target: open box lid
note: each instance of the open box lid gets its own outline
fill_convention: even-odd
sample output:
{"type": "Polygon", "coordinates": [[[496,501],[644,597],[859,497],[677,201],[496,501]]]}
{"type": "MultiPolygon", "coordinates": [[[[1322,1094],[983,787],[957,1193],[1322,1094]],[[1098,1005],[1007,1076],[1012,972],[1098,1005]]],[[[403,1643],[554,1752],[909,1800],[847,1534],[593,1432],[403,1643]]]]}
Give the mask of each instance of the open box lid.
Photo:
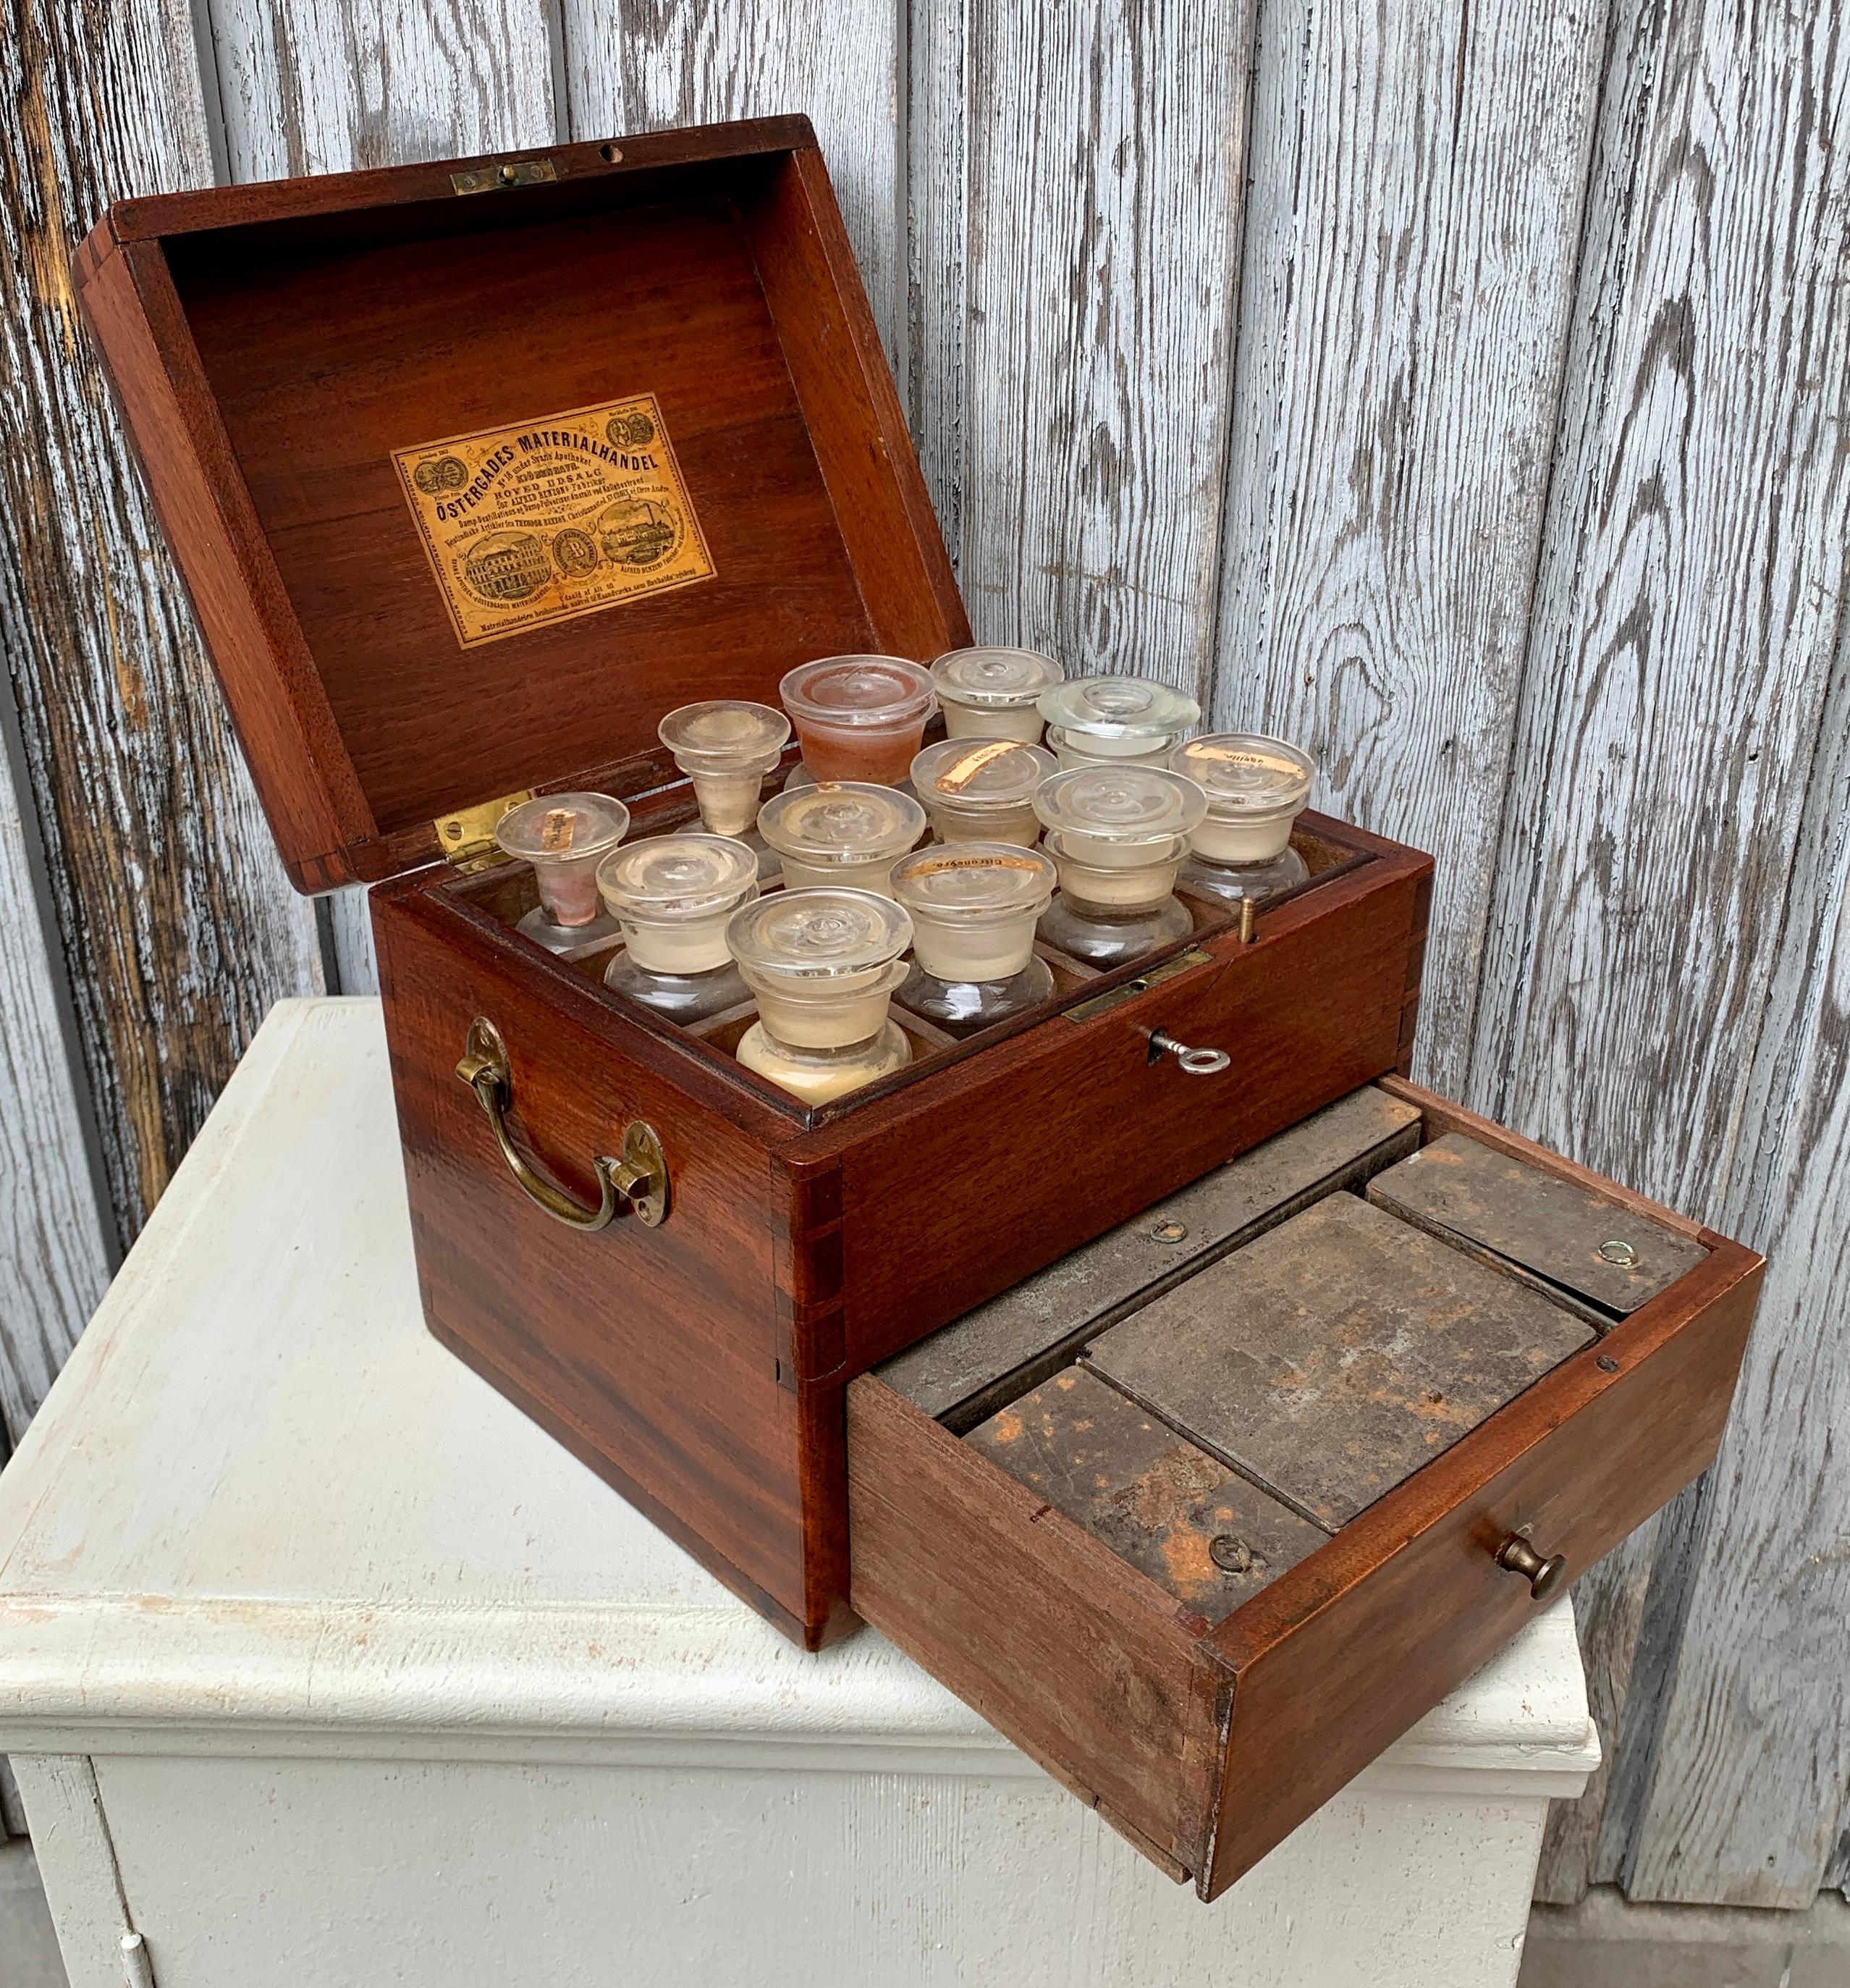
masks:
{"type": "Polygon", "coordinates": [[[673,776],[654,728],[670,708],[708,697],[775,701],[782,674],[813,656],[871,651],[925,659],[969,641],[967,625],[812,129],[798,116],[558,147],[542,154],[448,161],[117,202],[76,252],[74,270],[292,880],[304,891],[385,877],[438,854],[437,820],[520,790],[586,786],[632,792],[673,776]]]}

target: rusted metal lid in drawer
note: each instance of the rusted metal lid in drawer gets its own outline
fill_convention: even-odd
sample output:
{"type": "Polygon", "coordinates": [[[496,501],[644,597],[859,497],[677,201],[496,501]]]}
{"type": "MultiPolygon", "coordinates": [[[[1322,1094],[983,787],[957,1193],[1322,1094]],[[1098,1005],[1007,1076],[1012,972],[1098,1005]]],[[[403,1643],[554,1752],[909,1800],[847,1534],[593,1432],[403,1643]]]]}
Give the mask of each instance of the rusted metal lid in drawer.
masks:
{"type": "Polygon", "coordinates": [[[1707,1251],[1700,1242],[1570,1179],[1542,1171],[1460,1134],[1450,1134],[1431,1142],[1372,1181],[1369,1199],[1403,1219],[1517,1275],[1528,1274],[1555,1297],[1598,1324],[1629,1314],[1703,1260],[1707,1251]]]}
{"type": "Polygon", "coordinates": [[[1347,1192],[1337,1192],[1213,1265],[1094,1341],[1085,1357],[1106,1378],[1190,1438],[1323,1527],[1339,1528],[1595,1337],[1589,1327],[1539,1292],[1347,1192]]]}

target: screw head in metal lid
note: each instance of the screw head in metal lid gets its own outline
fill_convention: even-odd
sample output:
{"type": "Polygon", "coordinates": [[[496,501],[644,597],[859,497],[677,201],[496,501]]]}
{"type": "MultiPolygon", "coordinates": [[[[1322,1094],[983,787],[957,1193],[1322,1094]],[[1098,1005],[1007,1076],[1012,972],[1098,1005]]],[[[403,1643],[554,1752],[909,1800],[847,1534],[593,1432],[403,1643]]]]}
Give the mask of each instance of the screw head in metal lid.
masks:
{"type": "Polygon", "coordinates": [[[1131,764],[1102,763],[1079,767],[1056,774],[1041,784],[1033,801],[1037,817],[1051,830],[1116,843],[1142,843],[1186,836],[1200,823],[1207,811],[1206,797],[1193,780],[1163,769],[1131,764]]]}
{"type": "Polygon", "coordinates": [[[930,667],[940,695],[949,702],[976,709],[1020,709],[1034,705],[1041,692],[1064,681],[1063,667],[1049,656],[1023,649],[998,647],[975,647],[949,652],[937,658],[930,667]]]}
{"type": "Polygon", "coordinates": [[[897,958],[912,943],[911,917],[896,901],[873,893],[832,886],[777,891],[736,911],[726,928],[727,943],[735,960],[764,974],[807,981],[856,974],[897,958]]]}
{"type": "Polygon", "coordinates": [[[1019,808],[1030,802],[1040,783],[1058,770],[1055,756],[1039,747],[1016,741],[964,737],[946,739],[925,748],[910,762],[911,783],[923,800],[958,810],[1019,808]]]}
{"type": "Polygon", "coordinates": [[[1126,676],[1103,676],[1070,680],[1044,692],[1036,702],[1041,716],[1049,723],[1070,732],[1126,739],[1168,737],[1180,733],[1200,719],[1200,705],[1193,698],[1156,680],[1126,676]]]}
{"type": "Polygon", "coordinates": [[[751,847],[731,837],[688,833],[652,837],[612,852],[598,866],[597,884],[605,901],[614,914],[650,922],[714,917],[758,896],[758,855],[751,847]]]}
{"type": "Polygon", "coordinates": [[[1216,817],[1260,820],[1302,809],[1316,770],[1315,761],[1301,749],[1286,742],[1260,735],[1222,732],[1201,735],[1177,746],[1168,756],[1170,769],[1193,780],[1207,794],[1209,813],[1216,817]]]}
{"type": "Polygon", "coordinates": [[[495,830],[495,840],[507,854],[531,861],[580,859],[602,854],[621,840],[630,826],[630,813],[621,800],[592,792],[538,796],[513,808],[501,817],[495,830]]]}

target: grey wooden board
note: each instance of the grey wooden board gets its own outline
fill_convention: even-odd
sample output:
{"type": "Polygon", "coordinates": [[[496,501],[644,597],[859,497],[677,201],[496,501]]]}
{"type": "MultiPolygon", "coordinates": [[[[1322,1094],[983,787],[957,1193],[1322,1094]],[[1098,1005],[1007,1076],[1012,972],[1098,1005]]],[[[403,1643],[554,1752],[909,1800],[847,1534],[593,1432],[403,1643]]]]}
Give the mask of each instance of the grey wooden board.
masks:
{"type": "Polygon", "coordinates": [[[1660,1521],[1656,1515],[1571,1582],[1577,1626],[1596,1618],[1602,1627],[1597,1640],[1582,1637],[1588,1707],[1599,1736],[1602,1759],[1582,1798],[1551,1802],[1534,1895],[1538,1903],[1576,1904],[1593,1885],[1616,1882],[1623,1858],[1602,1845],[1608,1788],[1621,1747],[1636,1742],[1626,1723],[1648,1717],[1649,1689],[1640,1689],[1634,1702],[1632,1689],[1660,1521]]]}
{"type": "Polygon", "coordinates": [[[331,955],[333,964],[329,976],[329,991],[349,995],[370,995],[379,992],[378,972],[366,886],[355,886],[329,894],[317,902],[325,954],[331,955]]]}
{"type": "Polygon", "coordinates": [[[1251,168],[1213,711],[1219,723],[1292,737],[1314,751],[1323,769],[1314,804],[1439,854],[1416,1075],[1448,1095],[1460,1095],[1528,642],[1527,612],[1542,529],[1606,25],[1603,5],[1508,0],[1490,13],[1445,0],[1282,0],[1261,10],[1254,86],[1251,168]]]}
{"type": "Polygon", "coordinates": [[[1749,1087],[1751,1143],[1744,1138],[1728,1189],[1726,1219],[1769,1253],[1767,1281],[1732,1414],[1704,1500],[1641,1805],[1629,1831],[1627,1888],[1635,1897],[1801,1909],[1822,1884],[1842,1882],[1850,1824],[1850,631],[1844,633],[1796,850],[1789,901],[1749,1087]]]}
{"type": "Polygon", "coordinates": [[[1060,657],[1070,672],[1133,671],[1171,681],[1206,698],[1212,661],[1234,350],[1252,0],[1204,7],[1184,0],[1072,0],[1062,6],[914,5],[910,11],[910,233],[915,430],[979,640],[1023,642],[1060,657]]]}
{"type": "Polygon", "coordinates": [[[200,0],[211,23],[228,177],[238,181],[362,168],[474,152],[543,146],[562,134],[555,95],[554,41],[545,0],[200,0]]]}
{"type": "Polygon", "coordinates": [[[1357,1090],[1069,1255],[887,1361],[876,1371],[886,1384],[950,1427],[964,1430],[1065,1362],[1079,1344],[1123,1314],[1318,1197],[1355,1182],[1408,1149],[1418,1134],[1418,1111],[1371,1085],[1357,1090]],[[1184,1235],[1172,1242],[1157,1232],[1178,1225],[1184,1235]]]}
{"type": "Polygon", "coordinates": [[[1085,1368],[1068,1368],[998,1412],[966,1438],[974,1448],[1109,1546],[1115,1553],[1210,1621],[1217,1621],[1324,1543],[1326,1534],[1202,1451],[1085,1368]],[[1221,1542],[1223,1566],[1214,1557],[1215,1542],[1221,1542]]]}
{"type": "Polygon", "coordinates": [[[1596,1335],[1544,1297],[1348,1193],[1329,1196],[1170,1291],[1093,1341],[1085,1357],[1102,1374],[1196,1442],[1325,1527],[1339,1527],[1596,1335]]]}
{"type": "MultiPolygon", "coordinates": [[[[1850,490],[1841,440],[1850,418],[1850,321],[1842,291],[1850,215],[1849,52],[1834,10],[1737,11],[1696,0],[1666,7],[1626,0],[1616,8],[1544,561],[1538,580],[1522,721],[1497,868],[1467,1101],[1582,1161],[1774,1253],[1772,1280],[1727,1437],[1690,1594],[1656,1584],[1674,1655],[1647,1680],[1663,1702],[1626,1708],[1649,1769],[1626,1783],[1639,1806],[1609,1818],[1634,1897],[1797,1907],[1811,1898],[1838,1836],[1850,1765],[1845,1672],[1846,1456],[1825,1437],[1850,1364],[1844,1246],[1847,1150],[1840,848],[1828,823],[1843,806],[1841,631],[1850,490]]],[[[1626,1620],[1595,1608],[1582,1627],[1595,1664],[1626,1620]]]]}
{"type": "Polygon", "coordinates": [[[1627,1315],[1703,1261],[1708,1253],[1701,1244],[1568,1180],[1548,1174],[1459,1134],[1434,1140],[1369,1182],[1367,1196],[1379,1206],[1448,1240],[1477,1249],[1617,1316],[1627,1315]],[[1610,1262],[1600,1252],[1615,1243],[1633,1252],[1630,1263],[1610,1262]]]}
{"type": "Polygon", "coordinates": [[[901,263],[904,197],[900,176],[905,9],[884,0],[562,0],[565,125],[572,138],[592,140],[623,132],[799,111],[810,115],[825,154],[878,326],[897,375],[904,378],[906,309],[901,263]]]}
{"type": "Polygon", "coordinates": [[[79,1042],[100,1122],[113,1222],[126,1238],[146,1215],[248,1037],[274,999],[319,986],[311,919],[283,877],[110,400],[79,321],[66,262],[69,248],[112,197],[204,184],[212,177],[214,145],[190,10],[181,0],[143,0],[89,15],[49,0],[23,0],[0,45],[0,294],[8,301],[0,316],[0,633],[18,698],[25,766],[49,850],[58,945],[72,962],[79,1042]]]}
{"type": "Polygon", "coordinates": [[[105,1288],[113,1263],[115,1226],[89,1150],[93,1131],[62,950],[52,950],[56,928],[39,889],[44,857],[15,745],[11,686],[0,681],[0,1009],[6,1029],[7,1080],[0,1090],[0,1468],[22,1435],[105,1288]]]}

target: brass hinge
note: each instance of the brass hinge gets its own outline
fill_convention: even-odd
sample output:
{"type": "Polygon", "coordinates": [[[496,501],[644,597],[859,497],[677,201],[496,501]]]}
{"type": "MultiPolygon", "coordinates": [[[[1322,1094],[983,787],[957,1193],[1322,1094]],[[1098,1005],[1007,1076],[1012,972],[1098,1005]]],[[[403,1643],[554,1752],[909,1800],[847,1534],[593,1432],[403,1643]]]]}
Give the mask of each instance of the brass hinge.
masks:
{"type": "Polygon", "coordinates": [[[554,162],[549,157],[504,163],[452,173],[451,176],[454,192],[461,196],[553,181],[558,178],[554,162]]]}
{"type": "Polygon", "coordinates": [[[495,828],[508,810],[532,797],[531,790],[520,790],[489,802],[435,820],[433,824],[442,854],[455,867],[467,873],[504,859],[493,834],[495,828]]]}

